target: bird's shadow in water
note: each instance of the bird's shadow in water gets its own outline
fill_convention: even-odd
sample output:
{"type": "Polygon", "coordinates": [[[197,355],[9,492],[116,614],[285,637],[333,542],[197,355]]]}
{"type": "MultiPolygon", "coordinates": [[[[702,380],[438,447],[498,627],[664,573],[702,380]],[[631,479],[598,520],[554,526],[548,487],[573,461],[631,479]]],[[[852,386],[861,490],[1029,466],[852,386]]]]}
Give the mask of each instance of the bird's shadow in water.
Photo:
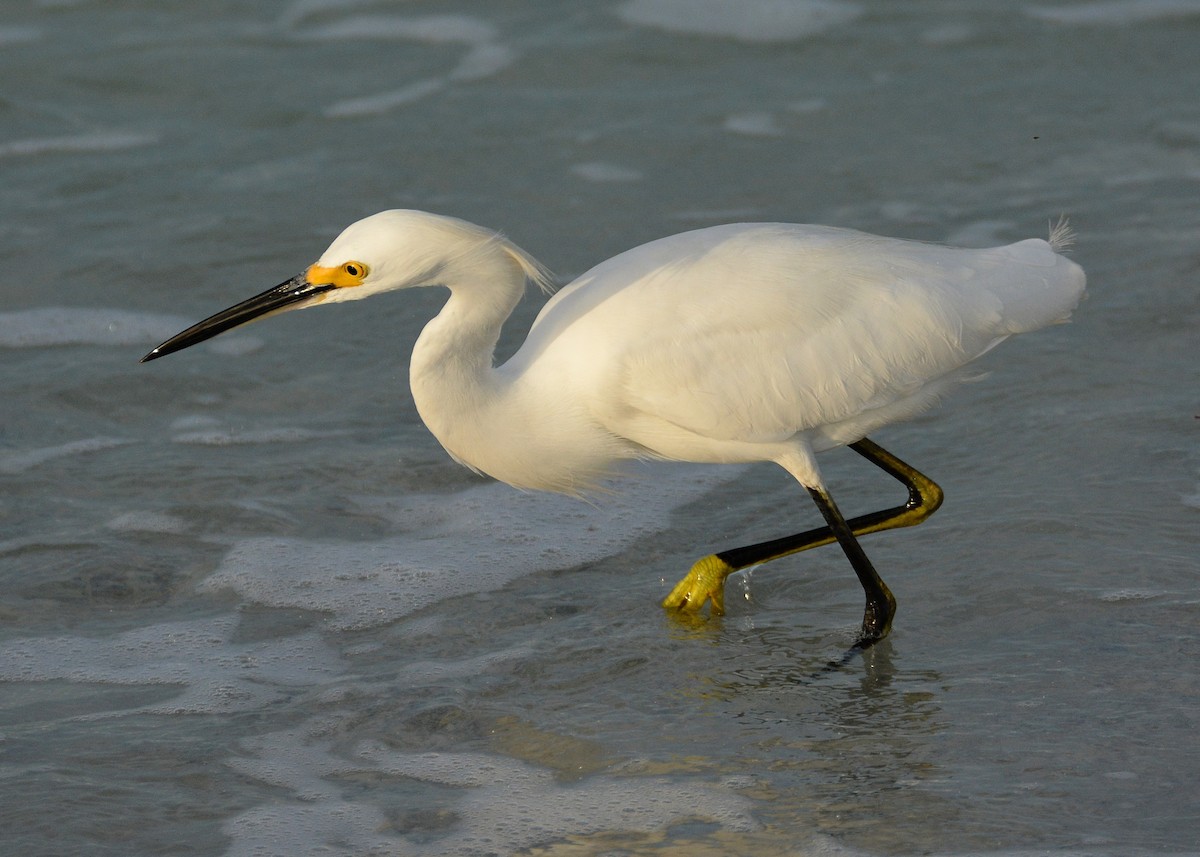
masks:
{"type": "Polygon", "coordinates": [[[818,697],[846,688],[850,680],[855,696],[864,701],[873,700],[886,707],[885,698],[897,694],[892,683],[913,680],[924,686],[939,682],[936,672],[901,673],[894,644],[890,637],[866,646],[857,643],[850,628],[820,633],[805,633],[792,625],[774,624],[754,625],[742,617],[667,612],[669,633],[673,639],[718,650],[715,657],[707,662],[708,670],[695,676],[692,687],[704,687],[699,695],[715,700],[730,701],[752,697],[769,709],[766,697],[796,697],[811,689],[818,697]]]}
{"type": "Polygon", "coordinates": [[[935,670],[903,668],[904,653],[889,637],[865,648],[854,646],[852,629],[811,634],[786,623],[782,616],[777,623],[752,626],[742,617],[692,618],[671,620],[673,635],[714,655],[704,660],[707,668],[690,674],[685,693],[706,703],[724,724],[739,726],[738,757],[755,758],[786,773],[784,782],[804,782],[841,802],[866,806],[898,782],[918,782],[941,775],[934,736],[946,728],[939,700],[944,691],[942,677],[935,670]]]}

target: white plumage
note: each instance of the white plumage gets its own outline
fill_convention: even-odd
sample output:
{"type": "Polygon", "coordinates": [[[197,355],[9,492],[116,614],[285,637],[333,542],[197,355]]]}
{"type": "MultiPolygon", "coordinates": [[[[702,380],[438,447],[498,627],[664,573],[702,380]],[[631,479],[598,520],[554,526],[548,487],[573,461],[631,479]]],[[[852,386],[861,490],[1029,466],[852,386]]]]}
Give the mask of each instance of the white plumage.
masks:
{"type": "Polygon", "coordinates": [[[146,356],[150,360],[262,315],[321,302],[351,300],[394,289],[438,284],[449,289],[449,300],[416,341],[409,370],[413,396],[422,419],[455,460],[515,486],[576,494],[594,487],[622,461],[646,457],[703,462],[776,461],[806,487],[826,494],[814,453],[860,440],[873,430],[921,411],[959,377],[960,369],[1010,336],[1066,320],[1085,291],[1081,267],[1057,253],[1069,240],[1068,230],[994,249],[958,249],[819,226],[765,223],[715,226],[649,242],[596,265],[552,297],[537,317],[525,342],[507,363],[493,367],[494,344],[529,279],[545,287],[548,275],[534,259],[498,234],[455,219],[414,211],[386,211],[355,223],[302,275],[190,328],[146,356]]]}
{"type": "MultiPolygon", "coordinates": [[[[779,224],[737,224],[693,231],[643,245],[598,265],[558,293],[539,314],[524,345],[496,375],[509,394],[503,411],[535,416],[518,442],[535,449],[561,431],[572,438],[601,429],[611,438],[576,444],[574,456],[531,456],[543,465],[527,474],[498,475],[504,462],[477,462],[481,470],[527,487],[561,489],[585,484],[615,448],[623,457],[649,453],[675,460],[718,462],[778,460],[781,455],[819,451],[861,438],[882,425],[911,415],[929,404],[961,367],[1009,336],[1067,318],[1084,285],[1081,270],[1039,239],[993,250],[963,250],[875,237],[847,230],[779,224]],[[552,407],[555,420],[537,418],[552,407]],[[564,428],[560,422],[568,413],[573,422],[564,428]]],[[[435,410],[442,396],[436,392],[421,408],[435,410]]],[[[490,445],[485,438],[476,437],[472,450],[490,445]]],[[[486,434],[503,424],[478,426],[486,434]]]]}

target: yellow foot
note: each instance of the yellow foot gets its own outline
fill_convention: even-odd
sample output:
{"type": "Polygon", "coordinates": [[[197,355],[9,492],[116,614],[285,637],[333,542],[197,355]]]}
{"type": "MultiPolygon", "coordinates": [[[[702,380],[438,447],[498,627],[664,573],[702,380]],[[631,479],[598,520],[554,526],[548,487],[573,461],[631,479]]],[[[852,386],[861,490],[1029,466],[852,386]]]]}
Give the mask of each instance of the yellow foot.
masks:
{"type": "Polygon", "coordinates": [[[673,589],[662,603],[663,608],[698,613],[707,601],[711,601],[711,614],[715,616],[724,614],[724,584],[727,576],[737,570],[715,555],[709,555],[697,561],[688,573],[673,589]]]}

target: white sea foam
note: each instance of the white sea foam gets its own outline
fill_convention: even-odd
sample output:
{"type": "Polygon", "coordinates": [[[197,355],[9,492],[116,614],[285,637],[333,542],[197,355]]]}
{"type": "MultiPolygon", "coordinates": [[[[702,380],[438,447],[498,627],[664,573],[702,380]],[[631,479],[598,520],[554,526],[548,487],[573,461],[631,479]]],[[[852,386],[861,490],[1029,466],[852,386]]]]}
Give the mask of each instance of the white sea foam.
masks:
{"type": "Polygon", "coordinates": [[[640,537],[666,528],[672,510],[739,474],[742,469],[674,467],[676,473],[622,484],[620,493],[594,506],[555,495],[519,492],[495,482],[450,496],[413,496],[400,500],[360,498],[363,511],[392,520],[414,533],[371,542],[322,541],[272,537],[245,539],[235,543],[216,571],[200,585],[205,590],[233,589],[249,601],[269,606],[299,608],[330,613],[329,625],[344,629],[359,629],[390,622],[447,598],[495,590],[520,577],[541,571],[569,567],[616,553],[640,537]]]}
{"type": "Polygon", "coordinates": [[[94,452],[124,445],[132,441],[108,437],[96,437],[73,441],[59,445],[25,450],[0,452],[0,474],[12,474],[19,473],[55,459],[94,452]]]}
{"type": "Polygon", "coordinates": [[[618,7],[617,14],[628,23],[653,27],[674,33],[724,37],[750,42],[784,42],[802,39],[853,21],[864,12],[860,4],[838,0],[741,0],[735,3],[724,0],[630,0],[618,7]]]}
{"type": "Polygon", "coordinates": [[[399,16],[366,15],[352,17],[297,33],[298,37],[308,40],[356,40],[373,39],[418,41],[436,44],[450,43],[475,44],[491,42],[497,35],[494,27],[481,19],[461,15],[399,16]]]}
{"type": "Polygon", "coordinates": [[[964,23],[947,22],[930,28],[921,34],[921,40],[927,44],[936,45],[958,45],[969,41],[975,37],[976,31],[972,26],[964,23]]]}
{"type": "Polygon", "coordinates": [[[0,47],[37,41],[42,38],[42,32],[36,28],[20,26],[0,26],[0,47]]]}
{"type": "Polygon", "coordinates": [[[497,43],[483,43],[474,45],[447,76],[450,81],[465,82],[481,80],[494,75],[514,64],[518,56],[517,52],[505,45],[497,43]]]}
{"type": "Polygon", "coordinates": [[[786,104],[786,109],[791,112],[801,114],[806,114],[819,112],[828,108],[828,103],[825,98],[812,98],[800,99],[786,104]]]}
{"type": "Polygon", "coordinates": [[[355,16],[297,33],[297,37],[308,40],[352,40],[375,39],[416,41],[431,44],[465,45],[470,49],[446,75],[412,82],[398,88],[375,94],[344,99],[329,106],[323,112],[326,117],[339,119],[382,114],[416,102],[440,91],[451,83],[478,81],[494,75],[516,62],[517,52],[498,42],[496,29],[483,19],[462,15],[398,16],[363,15],[355,16]]]}
{"type": "Polygon", "coordinates": [[[101,308],[42,307],[0,313],[0,347],[16,348],[73,345],[134,345],[159,342],[186,326],[187,320],[180,316],[101,308]]]}
{"type": "Polygon", "coordinates": [[[442,659],[405,662],[397,668],[393,681],[401,686],[410,687],[444,682],[448,680],[467,678],[489,672],[510,662],[527,659],[537,654],[532,646],[514,646],[471,657],[456,659],[442,659]]]}
{"type": "Polygon", "coordinates": [[[733,115],[727,118],[723,125],[724,129],[739,134],[749,136],[772,137],[782,135],[782,130],[773,114],[766,112],[749,112],[733,115]]]}
{"type": "Polygon", "coordinates": [[[106,526],[112,530],[120,532],[139,532],[173,534],[184,533],[188,531],[189,527],[188,523],[179,517],[160,512],[142,511],[132,511],[117,516],[109,521],[106,526]]]}
{"type": "Polygon", "coordinates": [[[574,174],[589,181],[600,183],[617,183],[638,181],[643,178],[643,174],[637,170],[613,164],[598,162],[587,162],[572,165],[569,170],[574,174]]]}
{"type": "Polygon", "coordinates": [[[219,418],[204,414],[188,414],[172,420],[170,427],[172,431],[184,432],[215,429],[221,425],[219,418]]]}
{"type": "Polygon", "coordinates": [[[324,115],[330,118],[351,118],[385,113],[402,106],[416,102],[443,89],[446,85],[446,80],[435,78],[415,82],[396,90],[336,102],[324,110],[324,115]]]}
{"type": "Polygon", "coordinates": [[[316,431],[295,427],[284,426],[245,431],[233,428],[215,428],[181,432],[172,436],[172,442],[195,445],[224,446],[262,444],[301,443],[319,439],[339,436],[345,433],[340,431],[316,431]]]}
{"type": "Polygon", "coordinates": [[[373,4],[376,0],[297,0],[281,15],[281,23],[287,27],[293,27],[311,17],[373,4]]]}
{"type": "Polygon", "coordinates": [[[94,132],[81,134],[53,137],[33,138],[0,143],[0,157],[29,156],[56,153],[92,153],[114,151],[153,145],[158,142],[158,136],[145,134],[113,132],[94,132]]]}
{"type": "Polygon", "coordinates": [[[1162,591],[1155,590],[1128,588],[1124,588],[1103,593],[1099,600],[1110,603],[1117,603],[1131,601],[1140,601],[1151,600],[1168,594],[1162,591]]]}
{"type": "Polygon", "coordinates": [[[424,847],[428,853],[488,853],[499,844],[501,852],[512,853],[567,834],[581,835],[614,829],[639,832],[657,832],[680,820],[700,818],[730,830],[745,831],[758,827],[749,812],[749,803],[723,782],[678,782],[662,778],[594,776],[566,785],[558,783],[551,772],[513,759],[477,753],[401,753],[376,742],[363,742],[355,755],[390,776],[402,776],[467,789],[458,804],[461,821],[449,835],[424,847]]]}
{"type": "Polygon", "coordinates": [[[225,823],[224,831],[234,841],[226,857],[262,854],[336,854],[473,855],[517,853],[568,835],[584,835],[609,830],[650,833],[662,831],[678,821],[701,819],[731,831],[749,831],[758,828],[750,812],[750,802],[735,792],[741,781],[679,782],[659,777],[596,775],[568,784],[557,782],[552,772],[514,759],[481,753],[405,753],[371,740],[359,743],[351,752],[340,756],[327,741],[310,739],[302,728],[265,735],[243,747],[249,753],[226,760],[237,771],[287,793],[285,798],[241,814],[225,823]],[[462,791],[446,799],[457,820],[440,835],[423,830],[419,838],[389,832],[382,807],[372,803],[369,791],[357,802],[348,801],[339,779],[362,777],[403,777],[462,791]]]}
{"type": "MultiPolygon", "coordinates": [[[[299,685],[319,683],[342,670],[338,656],[313,632],[249,643],[231,641],[239,620],[233,614],[220,617],[158,624],[140,628],[111,637],[89,638],[74,636],[19,638],[0,643],[0,681],[42,682],[55,680],[122,685],[178,686],[179,694],[170,700],[135,709],[153,713],[221,713],[264,709],[299,685]]],[[[84,716],[93,717],[122,712],[109,711],[84,716]]]]}
{"type": "Polygon", "coordinates": [[[1097,2],[1086,2],[1067,5],[1045,6],[1032,6],[1025,9],[1026,14],[1037,19],[1068,25],[1086,25],[1119,26],[1157,20],[1166,20],[1200,15],[1200,0],[1101,0],[1097,2]]]}
{"type": "Polygon", "coordinates": [[[354,857],[358,855],[409,854],[407,850],[398,850],[399,840],[381,832],[390,827],[381,807],[369,802],[369,793],[360,803],[344,799],[343,790],[331,777],[361,773],[366,766],[336,757],[325,742],[310,742],[301,729],[271,733],[245,743],[245,750],[253,755],[228,758],[225,763],[239,772],[287,794],[224,821],[223,830],[231,840],[224,857],[259,857],[267,855],[354,857]]]}

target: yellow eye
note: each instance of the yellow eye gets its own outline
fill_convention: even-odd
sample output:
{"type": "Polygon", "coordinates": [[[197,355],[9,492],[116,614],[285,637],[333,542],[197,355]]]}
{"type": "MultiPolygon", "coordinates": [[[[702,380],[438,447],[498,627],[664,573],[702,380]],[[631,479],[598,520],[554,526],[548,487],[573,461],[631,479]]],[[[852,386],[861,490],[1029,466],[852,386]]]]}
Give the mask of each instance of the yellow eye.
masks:
{"type": "Polygon", "coordinates": [[[339,288],[360,286],[370,271],[365,264],[357,261],[348,261],[336,267],[324,267],[317,265],[310,266],[306,273],[307,278],[310,283],[331,285],[339,288]]]}
{"type": "Polygon", "coordinates": [[[350,261],[345,263],[341,266],[341,270],[349,279],[360,282],[368,275],[368,267],[360,262],[350,261]]]}

